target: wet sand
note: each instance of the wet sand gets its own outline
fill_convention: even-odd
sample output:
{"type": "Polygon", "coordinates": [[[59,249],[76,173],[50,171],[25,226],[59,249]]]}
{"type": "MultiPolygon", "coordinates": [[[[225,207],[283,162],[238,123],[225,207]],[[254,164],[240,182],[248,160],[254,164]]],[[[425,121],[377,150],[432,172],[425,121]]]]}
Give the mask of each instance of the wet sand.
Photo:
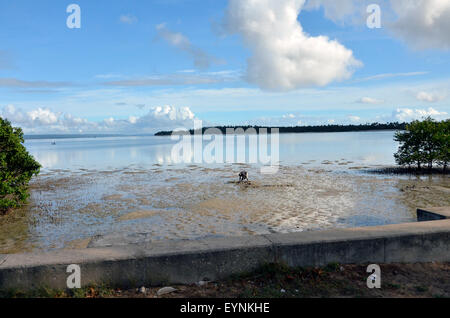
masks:
{"type": "Polygon", "coordinates": [[[150,170],[134,167],[101,171],[84,169],[74,170],[48,170],[32,181],[29,204],[9,215],[0,218],[0,253],[13,253],[62,248],[86,248],[93,237],[120,233],[147,233],[151,240],[182,239],[193,239],[209,236],[235,236],[264,234],[278,232],[282,233],[363,226],[416,222],[416,207],[450,205],[450,180],[448,176],[421,176],[379,175],[363,173],[365,168],[344,159],[335,161],[308,162],[294,166],[282,166],[276,175],[261,175],[256,167],[245,165],[227,165],[217,168],[192,165],[184,167],[154,165],[150,170]],[[250,172],[250,183],[237,183],[237,175],[242,168],[250,172]]]}

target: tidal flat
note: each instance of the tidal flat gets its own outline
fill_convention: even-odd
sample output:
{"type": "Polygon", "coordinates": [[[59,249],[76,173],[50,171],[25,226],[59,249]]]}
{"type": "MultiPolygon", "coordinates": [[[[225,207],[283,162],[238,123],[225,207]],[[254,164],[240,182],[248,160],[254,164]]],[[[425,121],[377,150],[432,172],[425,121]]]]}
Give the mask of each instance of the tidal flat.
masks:
{"type": "Polygon", "coordinates": [[[450,178],[446,176],[376,175],[365,171],[376,166],[359,166],[348,160],[343,159],[324,164],[309,162],[296,165],[280,166],[278,173],[271,175],[261,175],[257,166],[228,164],[220,167],[207,167],[198,165],[172,166],[153,165],[151,169],[137,166],[105,170],[85,169],[48,169],[31,182],[31,196],[27,205],[11,214],[0,218],[0,253],[5,254],[68,248],[86,248],[94,237],[113,235],[137,235],[145,232],[145,241],[195,239],[207,237],[236,236],[323,230],[328,229],[416,222],[416,207],[450,205],[450,178]],[[244,168],[250,173],[250,183],[238,183],[237,175],[244,168]]]}

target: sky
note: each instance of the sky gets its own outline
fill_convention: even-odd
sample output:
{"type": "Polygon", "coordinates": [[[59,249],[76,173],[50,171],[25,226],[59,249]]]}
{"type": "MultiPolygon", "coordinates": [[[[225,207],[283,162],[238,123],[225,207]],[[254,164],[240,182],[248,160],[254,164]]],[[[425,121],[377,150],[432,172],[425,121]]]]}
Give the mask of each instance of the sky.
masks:
{"type": "Polygon", "coordinates": [[[205,125],[239,125],[248,124],[283,126],[409,121],[427,116],[440,120],[450,118],[450,1],[446,0],[203,0],[69,0],[0,0],[0,116],[23,128],[26,133],[149,133],[181,127],[191,127],[194,120],[202,120],[205,125]],[[79,11],[67,10],[71,4],[76,4],[79,11]]]}

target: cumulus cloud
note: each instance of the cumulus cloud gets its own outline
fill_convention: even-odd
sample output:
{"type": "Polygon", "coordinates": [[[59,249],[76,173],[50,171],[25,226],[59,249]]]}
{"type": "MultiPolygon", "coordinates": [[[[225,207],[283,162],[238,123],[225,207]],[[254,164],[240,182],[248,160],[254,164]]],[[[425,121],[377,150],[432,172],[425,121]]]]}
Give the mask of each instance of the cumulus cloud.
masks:
{"type": "Polygon", "coordinates": [[[169,130],[177,128],[193,128],[193,124],[196,117],[189,107],[183,107],[179,108],[171,106],[164,106],[152,108],[149,113],[141,117],[131,116],[127,119],[118,119],[111,117],[105,119],[99,122],[88,121],[87,119],[77,117],[67,113],[55,112],[47,108],[39,108],[29,111],[24,111],[13,106],[9,105],[0,110],[0,117],[10,120],[13,124],[23,128],[26,133],[119,133],[129,134],[132,133],[140,134],[145,133],[153,133],[159,130],[169,130]]]}
{"type": "MultiPolygon", "coordinates": [[[[396,36],[406,41],[408,44],[417,49],[428,49],[432,48],[441,49],[450,49],[450,38],[448,34],[450,30],[450,1],[446,0],[385,0],[379,2],[382,8],[382,16],[383,24],[396,36]]],[[[367,6],[374,2],[371,0],[308,0],[305,9],[316,9],[324,7],[325,17],[335,22],[344,23],[348,22],[361,24],[365,22],[368,15],[366,11],[367,6]]]]}
{"type": "Polygon", "coordinates": [[[416,96],[416,99],[423,102],[435,103],[445,99],[445,96],[446,95],[433,92],[429,92],[421,91],[423,92],[419,92],[416,96]]]}
{"type": "Polygon", "coordinates": [[[349,21],[353,23],[357,23],[364,20],[367,5],[369,1],[365,0],[338,0],[340,1],[332,0],[308,0],[304,9],[309,10],[318,9],[322,7],[324,8],[325,17],[335,22],[345,22],[349,21]]]}
{"type": "Polygon", "coordinates": [[[391,0],[391,6],[399,18],[392,24],[391,29],[396,35],[402,38],[415,48],[422,49],[436,48],[439,49],[450,49],[450,1],[446,0],[391,0]]]}
{"type": "Polygon", "coordinates": [[[355,59],[352,52],[337,41],[324,36],[313,37],[306,33],[299,22],[298,17],[305,3],[305,0],[230,0],[227,10],[224,23],[228,33],[241,35],[246,46],[251,50],[252,54],[248,61],[247,76],[248,81],[257,85],[265,90],[280,91],[294,90],[299,88],[311,86],[324,86],[332,82],[347,79],[353,74],[354,68],[360,66],[361,62],[355,59]]]}
{"type": "Polygon", "coordinates": [[[168,29],[164,23],[156,26],[156,29],[158,33],[158,37],[164,40],[171,45],[176,48],[186,53],[193,59],[195,67],[202,70],[208,69],[212,64],[221,64],[222,62],[214,57],[210,55],[203,50],[193,45],[189,39],[183,34],[178,32],[174,32],[168,29]]]}
{"type": "Polygon", "coordinates": [[[195,117],[194,113],[187,107],[178,108],[170,106],[160,106],[154,108],[148,115],[141,118],[144,121],[150,118],[153,118],[164,121],[171,121],[169,122],[178,121],[193,120],[195,117]]]}
{"type": "Polygon", "coordinates": [[[366,25],[367,20],[372,12],[367,11],[370,5],[375,4],[381,6],[381,15],[382,27],[387,29],[398,38],[404,40],[411,46],[417,49],[426,49],[430,48],[445,49],[449,48],[449,40],[446,36],[449,29],[449,8],[450,4],[448,0],[380,0],[376,1],[370,0],[308,0],[307,9],[314,9],[323,8],[325,13],[325,17],[337,23],[346,24],[366,25]]]}
{"type": "Polygon", "coordinates": [[[43,127],[45,127],[53,131],[60,131],[69,130],[73,128],[84,126],[88,124],[87,120],[76,117],[69,114],[58,113],[54,112],[47,108],[39,108],[26,112],[11,105],[8,105],[0,112],[0,116],[9,120],[14,124],[19,126],[27,130],[34,130],[43,127]]]}
{"type": "Polygon", "coordinates": [[[380,104],[384,103],[384,100],[372,98],[370,97],[362,97],[356,101],[357,103],[370,104],[380,104]]]}
{"type": "Polygon", "coordinates": [[[409,122],[415,120],[420,120],[430,116],[431,117],[439,120],[449,118],[448,113],[444,112],[440,112],[430,107],[431,108],[425,109],[416,109],[402,108],[398,109],[393,113],[393,117],[397,120],[401,122],[409,122]]]}

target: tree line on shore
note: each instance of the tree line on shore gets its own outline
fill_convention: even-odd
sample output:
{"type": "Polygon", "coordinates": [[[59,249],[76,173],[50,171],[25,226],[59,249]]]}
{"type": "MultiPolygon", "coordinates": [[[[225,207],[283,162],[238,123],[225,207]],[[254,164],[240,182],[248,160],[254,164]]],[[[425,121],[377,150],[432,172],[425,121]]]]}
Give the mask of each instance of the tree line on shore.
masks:
{"type": "Polygon", "coordinates": [[[394,156],[398,165],[410,168],[416,168],[421,171],[424,167],[433,170],[433,166],[440,166],[446,173],[450,160],[450,119],[442,121],[436,121],[429,117],[421,121],[416,120],[407,125],[405,131],[400,131],[395,134],[395,140],[400,144],[398,152],[394,156]]]}
{"type": "MultiPolygon", "coordinates": [[[[349,132],[368,131],[391,130],[405,130],[407,124],[395,122],[393,123],[378,123],[354,125],[329,125],[307,126],[278,127],[258,126],[229,126],[207,127],[202,128],[201,134],[203,134],[210,128],[218,129],[222,134],[226,134],[228,128],[233,130],[242,129],[245,131],[249,129],[255,129],[258,134],[261,129],[266,129],[269,134],[272,129],[278,129],[280,133],[314,133],[349,132]]],[[[155,134],[155,136],[168,136],[177,133],[173,131],[162,131],[155,134]]],[[[200,133],[200,129],[195,131],[192,129],[188,131],[191,134],[200,133]]]]}

